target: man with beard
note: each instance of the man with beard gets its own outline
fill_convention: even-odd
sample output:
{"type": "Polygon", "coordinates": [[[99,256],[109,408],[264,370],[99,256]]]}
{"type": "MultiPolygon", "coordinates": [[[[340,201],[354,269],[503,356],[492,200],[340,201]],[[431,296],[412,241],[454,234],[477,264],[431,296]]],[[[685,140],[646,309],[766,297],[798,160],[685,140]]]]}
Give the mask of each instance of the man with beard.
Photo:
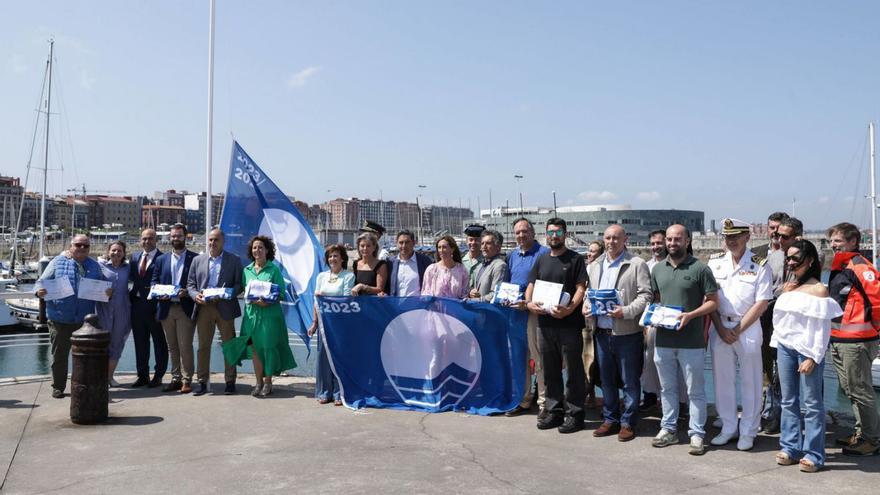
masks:
{"type": "Polygon", "coordinates": [[[171,227],[169,235],[173,251],[161,255],[156,259],[153,271],[152,284],[173,285],[178,289],[177,297],[160,299],[155,317],[161,322],[170,353],[172,381],[163,388],[164,392],[180,391],[180,393],[188,393],[192,391],[191,387],[194,370],[194,361],[193,342],[195,325],[191,317],[194,304],[186,289],[186,282],[192,262],[197,253],[186,249],[186,227],[181,224],[176,224],[171,227]]]}
{"type": "Polygon", "coordinates": [[[690,455],[701,455],[705,453],[704,441],[706,416],[706,401],[704,367],[705,358],[704,318],[717,309],[717,284],[709,267],[687,253],[692,238],[686,227],[677,224],[669,227],[666,232],[667,260],[657,263],[650,278],[655,301],[667,306],[677,306],[683,308],[677,329],[658,328],[656,336],[655,361],[660,379],[663,414],[660,431],[651,443],[655,447],[664,447],[678,443],[677,422],[679,410],[678,379],[679,369],[683,370],[688,387],[690,455]]]}
{"type": "Polygon", "coordinates": [[[551,250],[536,260],[531,271],[525,297],[530,311],[538,316],[538,346],[544,370],[546,416],[538,420],[537,427],[542,430],[557,427],[560,433],[573,433],[584,428],[585,378],[582,357],[582,330],[584,326],[584,319],[581,310],[587,277],[586,268],[583,257],[566,247],[566,222],[560,218],[551,218],[546,223],[547,243],[551,250]],[[535,290],[535,284],[539,281],[561,284],[563,293],[570,296],[566,302],[564,295],[558,304],[547,306],[532,300],[535,290]],[[563,398],[563,363],[567,371],[567,380],[563,398]]]}
{"type": "Polygon", "coordinates": [[[843,316],[832,320],[830,342],[832,359],[838,375],[840,386],[851,402],[855,419],[855,430],[851,436],[836,440],[838,444],[844,446],[843,454],[853,456],[867,456],[880,454],[880,426],[872,380],[872,361],[878,357],[878,328],[880,324],[880,274],[873,264],[859,254],[860,230],[852,223],[841,223],[830,227],[826,233],[834,253],[829,280],[829,292],[844,310],[843,316]]]}
{"type": "Polygon", "coordinates": [[[765,391],[764,408],[762,416],[765,421],[763,431],[769,434],[776,434],[780,432],[781,407],[781,392],[776,364],[776,349],[769,346],[773,331],[772,316],[775,300],[782,292],[782,288],[786,278],[784,267],[784,258],[788,248],[803,235],[803,224],[799,219],[785,215],[772,230],[771,243],[778,244],[779,249],[770,251],[767,262],[772,271],[773,299],[768,303],[768,307],[762,316],[762,329],[763,333],[762,352],[762,360],[767,386],[765,391]]]}
{"type": "MultiPolygon", "coordinates": [[[[643,413],[657,406],[660,389],[660,383],[657,368],[654,362],[654,354],[657,328],[650,326],[644,328],[645,342],[645,356],[641,378],[641,381],[644,397],[639,409],[643,413]]],[[[650,233],[649,238],[651,253],[651,258],[646,262],[650,273],[657,264],[666,259],[667,255],[665,242],[666,234],[665,230],[656,230],[650,233]]],[[[679,372],[679,383],[678,387],[679,393],[680,411],[685,412],[687,400],[686,384],[683,373],[679,372]]]]}

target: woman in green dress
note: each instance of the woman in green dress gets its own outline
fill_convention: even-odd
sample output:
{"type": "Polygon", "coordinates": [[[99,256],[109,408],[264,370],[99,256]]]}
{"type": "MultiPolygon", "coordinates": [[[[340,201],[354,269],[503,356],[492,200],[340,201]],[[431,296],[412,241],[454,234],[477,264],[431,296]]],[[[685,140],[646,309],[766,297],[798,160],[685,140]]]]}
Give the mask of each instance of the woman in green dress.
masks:
{"type": "MultiPolygon", "coordinates": [[[[256,397],[266,397],[272,393],[272,376],[297,366],[289,345],[287,328],[280,302],[262,299],[247,300],[241,326],[240,336],[223,344],[224,357],[229,364],[241,365],[242,359],[252,359],[256,376],[256,385],[252,395],[256,397]]],[[[248,247],[248,256],[253,262],[244,268],[243,283],[247,287],[253,281],[269,282],[278,286],[279,301],[285,293],[285,285],[280,268],[273,262],[275,255],[275,244],[270,238],[263,236],[256,236],[250,240],[248,247]]]]}

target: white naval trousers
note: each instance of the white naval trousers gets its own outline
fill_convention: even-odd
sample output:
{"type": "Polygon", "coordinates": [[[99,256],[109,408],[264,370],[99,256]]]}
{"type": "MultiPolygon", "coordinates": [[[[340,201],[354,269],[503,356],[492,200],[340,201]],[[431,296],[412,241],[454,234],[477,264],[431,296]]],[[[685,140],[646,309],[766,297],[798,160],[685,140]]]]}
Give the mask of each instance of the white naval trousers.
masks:
{"type": "MultiPolygon", "coordinates": [[[[742,414],[739,423],[739,436],[755,438],[759,430],[762,407],[762,359],[761,348],[763,337],[760,321],[756,320],[749,328],[742,332],[736,342],[732,345],[725,343],[718,334],[713,323],[709,329],[712,359],[716,409],[723,423],[722,434],[734,434],[737,430],[736,374],[738,361],[740,374],[742,406],[742,414]]],[[[721,319],[727,328],[732,328],[737,324],[721,319]]]]}

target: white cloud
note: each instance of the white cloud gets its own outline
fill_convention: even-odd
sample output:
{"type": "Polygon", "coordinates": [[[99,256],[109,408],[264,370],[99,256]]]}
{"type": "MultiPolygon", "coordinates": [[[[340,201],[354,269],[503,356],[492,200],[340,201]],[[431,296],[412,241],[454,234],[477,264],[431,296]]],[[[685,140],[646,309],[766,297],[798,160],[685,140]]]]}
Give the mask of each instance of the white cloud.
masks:
{"type": "Polygon", "coordinates": [[[655,202],[661,200],[661,194],[657,191],[648,191],[646,192],[638,192],[636,195],[636,200],[644,202],[655,202]]]}
{"type": "Polygon", "coordinates": [[[291,88],[300,88],[306,85],[307,81],[321,71],[323,67],[317,66],[310,66],[295,73],[290,76],[287,81],[287,86],[291,88]]]}
{"type": "Polygon", "coordinates": [[[586,201],[611,201],[617,199],[618,195],[612,192],[608,191],[585,191],[578,194],[578,199],[586,201]]]}

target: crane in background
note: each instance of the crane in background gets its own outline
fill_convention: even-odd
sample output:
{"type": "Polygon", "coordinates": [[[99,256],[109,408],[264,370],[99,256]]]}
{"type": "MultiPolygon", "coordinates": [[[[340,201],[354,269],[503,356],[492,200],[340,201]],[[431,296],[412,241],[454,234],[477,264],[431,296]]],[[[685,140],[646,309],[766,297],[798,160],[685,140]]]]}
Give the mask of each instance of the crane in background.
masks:
{"type": "MultiPolygon", "coordinates": [[[[71,236],[75,235],[76,229],[75,221],[76,217],[76,200],[77,192],[81,192],[83,200],[86,201],[87,195],[90,194],[109,194],[124,193],[124,191],[116,190],[97,190],[87,189],[85,183],[81,183],[81,187],[72,188],[65,190],[68,192],[73,192],[71,227],[71,236]]],[[[88,230],[88,224],[83,227],[88,230]]]]}

